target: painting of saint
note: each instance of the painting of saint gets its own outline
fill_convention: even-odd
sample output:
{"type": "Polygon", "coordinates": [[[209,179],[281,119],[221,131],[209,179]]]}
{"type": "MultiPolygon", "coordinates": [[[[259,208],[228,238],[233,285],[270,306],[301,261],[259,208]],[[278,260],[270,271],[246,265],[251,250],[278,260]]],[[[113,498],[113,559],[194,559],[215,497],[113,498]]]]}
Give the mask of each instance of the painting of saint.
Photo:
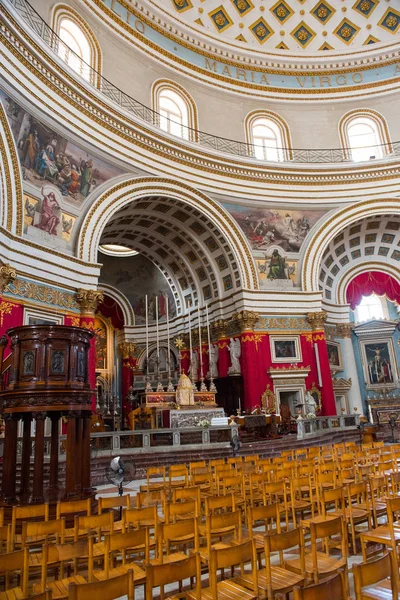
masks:
{"type": "Polygon", "coordinates": [[[74,206],[80,206],[95,188],[106,181],[121,174],[121,170],[103,161],[92,156],[54,131],[7,96],[4,92],[0,91],[0,99],[3,103],[15,141],[24,180],[41,189],[44,182],[51,182],[74,206]]]}
{"type": "Polygon", "coordinates": [[[393,367],[389,350],[388,343],[384,342],[380,343],[368,343],[364,346],[367,365],[368,383],[372,385],[392,383],[394,382],[394,378],[393,367]]]}
{"type": "Polygon", "coordinates": [[[284,341],[280,340],[281,341],[275,341],[275,354],[277,358],[295,358],[296,352],[295,344],[294,340],[288,340],[284,341]]]}
{"type": "Polygon", "coordinates": [[[94,324],[95,341],[96,363],[96,370],[102,370],[107,369],[107,329],[105,325],[101,319],[96,318],[94,324]]]}
{"type": "Polygon", "coordinates": [[[298,362],[301,360],[300,348],[298,336],[289,337],[287,336],[271,336],[270,339],[272,360],[275,362],[287,363],[298,362]]]}
{"type": "Polygon", "coordinates": [[[263,251],[274,245],[279,247],[286,252],[299,252],[304,241],[310,230],[325,213],[317,210],[284,210],[260,208],[256,207],[252,208],[228,204],[224,204],[224,208],[236,219],[248,239],[253,250],[259,251],[263,251]]]}
{"type": "Polygon", "coordinates": [[[341,353],[340,344],[332,342],[327,342],[327,346],[330,368],[331,366],[331,370],[335,370],[337,371],[343,369],[342,358],[341,353]]]}

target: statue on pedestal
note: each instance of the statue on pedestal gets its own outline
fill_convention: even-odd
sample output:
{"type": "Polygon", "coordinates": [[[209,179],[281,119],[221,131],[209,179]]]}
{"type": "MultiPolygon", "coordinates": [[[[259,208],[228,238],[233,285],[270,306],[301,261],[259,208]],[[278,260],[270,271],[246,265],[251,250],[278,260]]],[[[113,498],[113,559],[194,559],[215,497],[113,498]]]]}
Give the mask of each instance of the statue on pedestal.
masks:
{"type": "Polygon", "coordinates": [[[231,365],[228,370],[228,374],[241,374],[241,368],[239,360],[241,355],[241,343],[239,338],[233,339],[235,338],[230,338],[229,351],[230,353],[231,365]]]}
{"type": "Polygon", "coordinates": [[[305,405],[306,413],[307,415],[311,414],[315,416],[316,414],[317,408],[317,404],[314,398],[309,390],[307,390],[305,397],[305,405]]]}
{"type": "Polygon", "coordinates": [[[211,377],[215,379],[219,378],[218,377],[218,365],[217,367],[218,359],[218,345],[216,344],[212,344],[210,348],[209,359],[210,367],[209,371],[207,375],[208,378],[211,377]]]}
{"type": "Polygon", "coordinates": [[[178,406],[189,406],[194,405],[194,394],[191,380],[189,378],[186,374],[182,373],[179,379],[176,392],[176,402],[178,406]]]}
{"type": "Polygon", "coordinates": [[[197,350],[194,350],[192,353],[190,368],[190,372],[192,381],[194,382],[198,380],[199,362],[199,358],[197,350]]]}

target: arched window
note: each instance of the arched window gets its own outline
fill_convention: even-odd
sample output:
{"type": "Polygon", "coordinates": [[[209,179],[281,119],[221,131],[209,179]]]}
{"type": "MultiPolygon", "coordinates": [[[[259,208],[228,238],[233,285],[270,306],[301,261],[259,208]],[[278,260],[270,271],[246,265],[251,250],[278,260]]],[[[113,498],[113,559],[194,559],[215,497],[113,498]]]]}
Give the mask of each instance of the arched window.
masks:
{"type": "Polygon", "coordinates": [[[55,48],[60,57],[76,72],[82,77],[94,85],[99,86],[100,82],[101,58],[101,54],[99,45],[89,26],[85,23],[78,13],[66,5],[56,5],[53,11],[53,27],[60,39],[55,40],[55,48]]]}
{"type": "Polygon", "coordinates": [[[380,159],[392,151],[387,125],[384,117],[375,111],[369,110],[362,111],[356,110],[349,113],[343,117],[340,123],[340,134],[346,157],[356,162],[366,161],[374,159],[380,159]]]}
{"type": "Polygon", "coordinates": [[[274,113],[267,111],[256,111],[249,114],[246,118],[245,123],[247,143],[251,145],[250,152],[256,159],[276,162],[287,160],[291,160],[292,156],[289,128],[284,120],[274,113]]]}
{"type": "Polygon", "coordinates": [[[382,299],[374,293],[368,296],[363,296],[361,301],[356,310],[356,322],[363,322],[375,319],[386,319],[386,312],[383,305],[382,299]]]}
{"type": "Polygon", "coordinates": [[[198,137],[197,111],[195,103],[189,94],[179,85],[174,82],[165,80],[160,80],[153,84],[153,93],[152,95],[153,107],[156,113],[156,122],[162,130],[181,138],[189,140],[197,141],[198,137]]]}

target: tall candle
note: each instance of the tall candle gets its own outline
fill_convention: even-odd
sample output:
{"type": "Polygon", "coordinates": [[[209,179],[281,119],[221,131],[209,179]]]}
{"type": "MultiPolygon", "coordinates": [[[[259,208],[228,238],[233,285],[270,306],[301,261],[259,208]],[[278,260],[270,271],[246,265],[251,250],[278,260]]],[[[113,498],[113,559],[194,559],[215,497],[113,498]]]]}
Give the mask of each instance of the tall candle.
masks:
{"type": "Polygon", "coordinates": [[[189,306],[188,315],[189,337],[189,341],[190,361],[190,375],[192,375],[192,360],[193,356],[192,343],[191,324],[190,311],[191,305],[189,306]]]}
{"type": "Polygon", "coordinates": [[[209,321],[208,308],[206,304],[206,321],[207,329],[208,343],[209,363],[209,367],[210,375],[212,378],[211,365],[211,347],[210,330],[209,321]]]}
{"type": "Polygon", "coordinates": [[[169,325],[169,306],[168,297],[166,294],[165,298],[166,306],[166,310],[167,330],[167,351],[168,357],[167,359],[168,375],[170,378],[170,346],[169,325]]]}
{"type": "Polygon", "coordinates": [[[146,328],[146,366],[147,364],[146,371],[148,375],[149,369],[149,342],[148,311],[148,297],[146,294],[145,299],[145,308],[146,328]]]}
{"type": "Polygon", "coordinates": [[[159,326],[158,307],[158,297],[157,295],[155,299],[156,305],[156,337],[157,355],[157,359],[159,359],[159,326]]]}
{"type": "Polygon", "coordinates": [[[199,339],[199,349],[200,369],[200,376],[203,377],[202,358],[202,350],[201,331],[200,311],[200,307],[198,303],[198,319],[199,339]]]}

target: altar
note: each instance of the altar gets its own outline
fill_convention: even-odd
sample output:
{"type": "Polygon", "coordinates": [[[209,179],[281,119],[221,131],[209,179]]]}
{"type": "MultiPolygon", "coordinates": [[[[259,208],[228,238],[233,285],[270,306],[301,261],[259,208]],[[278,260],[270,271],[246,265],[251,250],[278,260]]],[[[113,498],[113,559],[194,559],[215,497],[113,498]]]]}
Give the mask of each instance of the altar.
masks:
{"type": "Polygon", "coordinates": [[[199,409],[170,410],[170,429],[178,428],[207,427],[210,425],[213,418],[224,417],[224,410],[221,408],[203,408],[199,409]]]}

